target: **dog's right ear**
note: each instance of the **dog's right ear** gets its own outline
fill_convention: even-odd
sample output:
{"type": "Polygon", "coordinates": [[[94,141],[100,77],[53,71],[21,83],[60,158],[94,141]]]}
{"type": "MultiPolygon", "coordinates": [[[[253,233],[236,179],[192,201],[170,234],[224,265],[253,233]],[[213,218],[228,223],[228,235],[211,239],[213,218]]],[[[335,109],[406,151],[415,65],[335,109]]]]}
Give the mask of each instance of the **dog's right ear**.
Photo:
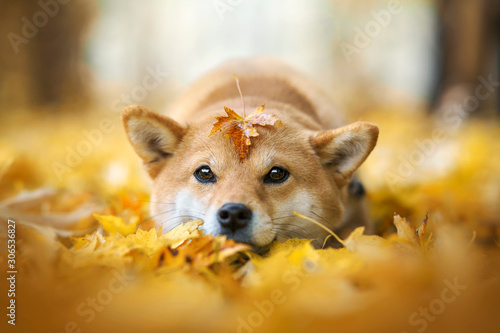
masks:
{"type": "Polygon", "coordinates": [[[183,127],[173,120],[160,114],[154,112],[142,106],[135,105],[125,108],[122,113],[122,118],[126,134],[134,149],[141,158],[147,171],[151,178],[155,178],[163,166],[167,158],[173,154],[185,133],[187,129],[183,127]]]}

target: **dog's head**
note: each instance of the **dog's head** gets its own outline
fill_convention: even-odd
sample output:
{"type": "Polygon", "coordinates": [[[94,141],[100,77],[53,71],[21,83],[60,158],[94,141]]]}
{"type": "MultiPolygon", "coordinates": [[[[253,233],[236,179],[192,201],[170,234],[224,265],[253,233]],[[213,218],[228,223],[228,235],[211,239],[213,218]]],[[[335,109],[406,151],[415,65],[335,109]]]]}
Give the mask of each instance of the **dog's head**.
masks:
{"type": "Polygon", "coordinates": [[[317,226],[294,216],[294,211],[308,215],[332,229],[339,225],[344,213],[345,189],[354,172],[367,157],[376,144],[378,133],[378,127],[368,122],[357,122],[341,128],[324,131],[307,129],[290,121],[278,110],[270,110],[279,116],[287,128],[259,127],[259,137],[253,138],[247,158],[242,163],[230,140],[221,135],[208,136],[215,120],[212,114],[203,116],[185,127],[171,119],[140,106],[132,106],[124,110],[123,117],[125,130],[133,147],[142,160],[154,184],[151,199],[151,213],[157,224],[164,224],[163,229],[168,230],[183,222],[198,218],[204,221],[203,229],[206,233],[223,234],[238,241],[261,247],[277,239],[297,238],[324,239],[325,231],[317,226]]]}

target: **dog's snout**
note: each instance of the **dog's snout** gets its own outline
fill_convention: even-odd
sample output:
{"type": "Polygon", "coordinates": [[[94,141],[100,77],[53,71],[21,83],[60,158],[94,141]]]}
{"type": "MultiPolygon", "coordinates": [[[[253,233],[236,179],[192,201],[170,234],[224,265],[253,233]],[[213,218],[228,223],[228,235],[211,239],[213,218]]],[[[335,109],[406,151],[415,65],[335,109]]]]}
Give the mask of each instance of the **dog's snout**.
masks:
{"type": "Polygon", "coordinates": [[[219,210],[217,214],[217,218],[220,224],[224,227],[228,228],[234,232],[239,229],[243,228],[250,222],[252,215],[252,211],[245,205],[241,203],[225,203],[219,210]]]}

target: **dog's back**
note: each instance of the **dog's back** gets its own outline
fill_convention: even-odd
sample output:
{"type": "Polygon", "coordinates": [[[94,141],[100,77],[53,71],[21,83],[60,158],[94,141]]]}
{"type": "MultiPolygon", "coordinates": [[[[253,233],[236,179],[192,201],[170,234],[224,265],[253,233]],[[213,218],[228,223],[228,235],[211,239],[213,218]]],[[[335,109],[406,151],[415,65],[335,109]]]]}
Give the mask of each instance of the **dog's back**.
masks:
{"type": "Polygon", "coordinates": [[[281,61],[270,58],[257,58],[245,60],[235,60],[228,62],[203,76],[187,89],[168,110],[167,115],[181,122],[188,121],[198,112],[211,105],[220,104],[222,110],[223,101],[240,97],[232,74],[238,77],[242,91],[245,100],[258,99],[258,103],[263,104],[272,102],[290,105],[309,116],[323,129],[341,127],[344,123],[343,118],[334,105],[330,98],[313,82],[307,77],[281,61]]]}

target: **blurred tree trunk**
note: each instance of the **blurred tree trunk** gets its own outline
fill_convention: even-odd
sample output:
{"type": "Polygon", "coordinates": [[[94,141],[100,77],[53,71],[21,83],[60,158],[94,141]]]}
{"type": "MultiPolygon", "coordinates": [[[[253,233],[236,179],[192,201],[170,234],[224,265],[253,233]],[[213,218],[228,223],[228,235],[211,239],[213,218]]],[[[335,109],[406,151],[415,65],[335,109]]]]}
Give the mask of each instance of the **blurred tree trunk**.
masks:
{"type": "MultiPolygon", "coordinates": [[[[442,111],[458,103],[462,103],[468,95],[474,96],[476,87],[482,83],[477,78],[481,76],[487,80],[491,75],[495,81],[499,80],[500,21],[500,1],[496,0],[438,0],[442,25],[442,65],[441,82],[437,97],[438,110],[442,111]]],[[[481,101],[479,109],[473,113],[483,113],[487,110],[496,110],[497,116],[500,105],[500,95],[498,86],[487,99],[481,101]]]]}
{"type": "Polygon", "coordinates": [[[20,0],[14,1],[0,0],[0,30],[3,37],[0,46],[0,100],[4,106],[51,106],[65,103],[84,102],[88,100],[90,95],[89,82],[89,75],[85,65],[85,54],[84,49],[87,31],[94,15],[95,0],[40,0],[20,0]]]}

